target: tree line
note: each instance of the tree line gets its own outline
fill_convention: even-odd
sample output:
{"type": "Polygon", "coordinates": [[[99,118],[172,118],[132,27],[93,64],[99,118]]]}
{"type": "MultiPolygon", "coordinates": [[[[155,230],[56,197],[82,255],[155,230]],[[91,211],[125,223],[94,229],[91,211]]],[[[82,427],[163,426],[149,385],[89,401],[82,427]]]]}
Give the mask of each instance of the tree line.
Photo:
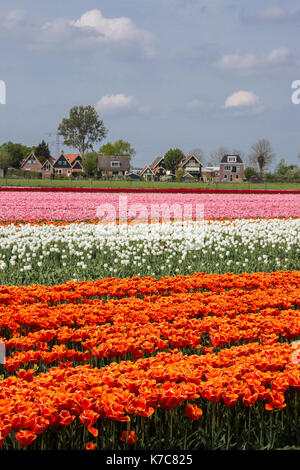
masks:
{"type": "MultiPolygon", "coordinates": [[[[95,145],[100,143],[109,133],[94,107],[90,106],[74,106],[70,109],[68,117],[62,119],[58,127],[58,134],[63,137],[64,145],[75,148],[81,156],[83,168],[86,174],[90,176],[96,174],[98,155],[115,155],[132,157],[137,153],[129,142],[120,139],[114,142],[108,142],[100,147],[98,152],[94,150],[95,145]]],[[[208,159],[201,148],[192,149],[189,153],[193,153],[205,166],[219,166],[222,157],[227,154],[239,155],[246,166],[245,177],[249,178],[255,174],[262,176],[272,174],[265,172],[275,160],[276,156],[269,141],[264,138],[252,145],[248,155],[237,149],[232,150],[225,147],[221,147],[210,153],[208,159]]],[[[7,142],[0,146],[0,168],[6,170],[10,167],[19,168],[23,160],[32,150],[42,163],[51,155],[48,145],[44,140],[36,146],[30,147],[17,143],[7,142]]],[[[181,149],[171,148],[164,154],[164,161],[166,169],[175,172],[179,163],[185,155],[181,149]]],[[[299,178],[299,169],[297,165],[288,165],[282,159],[274,172],[281,177],[299,178]]]]}

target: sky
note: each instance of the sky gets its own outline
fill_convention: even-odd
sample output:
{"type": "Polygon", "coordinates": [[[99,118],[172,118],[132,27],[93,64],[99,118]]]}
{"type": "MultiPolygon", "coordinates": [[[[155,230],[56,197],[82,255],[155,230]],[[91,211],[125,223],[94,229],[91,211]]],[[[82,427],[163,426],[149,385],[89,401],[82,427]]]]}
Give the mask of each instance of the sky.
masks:
{"type": "MultiPolygon", "coordinates": [[[[109,132],[106,139],[94,146],[96,151],[104,142],[122,139],[130,142],[137,152],[131,163],[135,167],[142,167],[171,148],[179,147],[185,154],[196,148],[203,149],[208,163],[210,152],[222,146],[243,151],[247,156],[252,145],[260,139],[268,139],[277,155],[276,164],[283,157],[289,163],[299,163],[297,157],[300,152],[300,104],[292,103],[292,83],[300,78],[300,46],[299,42],[300,6],[298,0],[273,1],[251,0],[101,0],[0,0],[0,80],[6,84],[6,104],[0,104],[0,144],[9,140],[31,146],[45,139],[54,155],[57,127],[73,105],[91,105],[95,107],[109,132]]],[[[74,151],[61,143],[59,150],[74,151]]]]}

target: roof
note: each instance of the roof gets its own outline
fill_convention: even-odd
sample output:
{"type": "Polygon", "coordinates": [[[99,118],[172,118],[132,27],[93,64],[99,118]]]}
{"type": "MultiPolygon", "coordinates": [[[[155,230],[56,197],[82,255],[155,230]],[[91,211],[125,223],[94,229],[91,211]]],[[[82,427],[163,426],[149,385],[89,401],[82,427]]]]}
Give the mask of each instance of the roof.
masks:
{"type": "Polygon", "coordinates": [[[140,171],[139,175],[143,175],[148,168],[153,175],[154,175],[154,173],[150,166],[149,165],[145,165],[145,167],[140,171]]]}
{"type": "Polygon", "coordinates": [[[219,171],[220,169],[220,167],[206,167],[201,170],[204,172],[212,172],[219,171]]]}
{"type": "Polygon", "coordinates": [[[52,161],[49,159],[45,160],[45,161],[42,165],[42,169],[48,162],[52,168],[53,166],[54,159],[52,157],[52,161]]]}
{"type": "Polygon", "coordinates": [[[188,154],[188,155],[184,157],[181,161],[178,166],[178,168],[182,168],[183,167],[188,163],[191,158],[193,158],[197,160],[201,166],[203,166],[201,162],[197,156],[193,154],[188,154]]]}
{"type": "Polygon", "coordinates": [[[105,171],[112,170],[111,162],[115,161],[116,162],[120,162],[120,166],[117,168],[120,170],[128,170],[130,167],[130,157],[128,156],[99,156],[98,158],[98,162],[97,167],[98,171],[105,171]]]}
{"type": "Polygon", "coordinates": [[[150,168],[153,170],[159,165],[164,158],[165,157],[156,157],[154,161],[150,164],[150,168]]]}
{"type": "Polygon", "coordinates": [[[27,162],[29,158],[29,157],[33,156],[37,162],[38,163],[41,165],[42,165],[38,158],[35,154],[34,151],[31,151],[28,156],[21,161],[20,165],[21,169],[27,162]]]}
{"type": "Polygon", "coordinates": [[[65,157],[69,162],[70,163],[72,164],[77,157],[80,157],[80,154],[68,154],[66,155],[65,156],[65,157]]]}
{"type": "Polygon", "coordinates": [[[83,169],[82,165],[81,165],[80,161],[74,161],[72,165],[72,169],[78,171],[82,171],[83,169]]]}
{"type": "MultiPolygon", "coordinates": [[[[66,157],[63,152],[62,152],[56,160],[52,163],[54,167],[55,165],[55,168],[57,164],[60,159],[63,158],[65,159],[68,165],[68,168],[71,168],[71,164],[70,163],[66,158],[66,157]]],[[[66,167],[65,165],[62,166],[66,167]]]]}
{"type": "Polygon", "coordinates": [[[191,179],[195,178],[188,172],[186,172],[183,176],[184,179],[188,179],[193,178],[191,179]]]}
{"type": "Polygon", "coordinates": [[[221,163],[228,163],[228,157],[237,157],[237,159],[236,163],[243,163],[243,162],[240,156],[238,155],[224,155],[221,161],[221,163]]]}

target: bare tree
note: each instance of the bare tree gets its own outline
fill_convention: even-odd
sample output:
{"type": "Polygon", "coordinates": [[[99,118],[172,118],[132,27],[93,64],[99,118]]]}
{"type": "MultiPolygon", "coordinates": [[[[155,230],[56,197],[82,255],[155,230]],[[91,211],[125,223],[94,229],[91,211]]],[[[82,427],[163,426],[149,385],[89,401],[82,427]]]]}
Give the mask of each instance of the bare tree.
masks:
{"type": "Polygon", "coordinates": [[[196,156],[204,166],[205,162],[205,155],[203,150],[199,148],[196,148],[188,152],[188,154],[192,154],[196,156]]]}
{"type": "Polygon", "coordinates": [[[230,152],[228,148],[225,147],[221,147],[216,150],[211,152],[210,155],[210,161],[214,166],[218,166],[224,156],[230,154],[230,152]]]}
{"type": "Polygon", "coordinates": [[[236,149],[234,149],[234,151],[233,149],[231,153],[232,155],[236,155],[240,156],[240,157],[244,162],[245,158],[245,153],[243,151],[236,149]]]}
{"type": "Polygon", "coordinates": [[[261,177],[265,168],[274,160],[276,156],[272,149],[271,145],[269,141],[265,139],[260,139],[257,143],[252,145],[251,152],[248,157],[250,162],[254,165],[258,166],[261,177]]]}

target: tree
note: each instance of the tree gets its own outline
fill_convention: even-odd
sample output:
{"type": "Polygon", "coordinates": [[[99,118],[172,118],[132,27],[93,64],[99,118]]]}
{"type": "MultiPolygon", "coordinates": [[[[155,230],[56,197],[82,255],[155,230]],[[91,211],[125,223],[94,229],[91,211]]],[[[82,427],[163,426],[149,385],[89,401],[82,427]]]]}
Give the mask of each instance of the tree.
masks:
{"type": "Polygon", "coordinates": [[[185,172],[184,168],[178,168],[175,173],[176,179],[178,181],[182,181],[185,174],[186,174],[186,170],[185,172]]]}
{"type": "Polygon", "coordinates": [[[42,141],[36,148],[35,153],[35,154],[39,159],[42,163],[51,156],[48,144],[43,140],[42,141]]]}
{"type": "Polygon", "coordinates": [[[269,141],[265,139],[260,139],[257,143],[252,145],[251,152],[248,157],[250,162],[256,166],[258,166],[259,171],[261,176],[263,176],[263,172],[265,168],[269,166],[269,164],[273,161],[276,156],[273,152],[271,145],[269,141]]]}
{"type": "Polygon", "coordinates": [[[10,165],[14,168],[19,168],[22,161],[25,157],[27,157],[32,150],[32,147],[29,147],[18,143],[14,143],[10,141],[4,144],[0,147],[0,151],[1,150],[8,152],[10,159],[10,165]]]}
{"type": "Polygon", "coordinates": [[[108,142],[102,146],[99,150],[100,155],[105,155],[124,156],[129,156],[130,158],[136,154],[135,148],[131,147],[130,143],[121,139],[120,139],[113,143],[109,142],[108,142]]]}
{"type": "Polygon", "coordinates": [[[216,150],[211,152],[210,155],[210,160],[213,164],[213,166],[219,166],[221,161],[224,156],[225,155],[230,154],[230,152],[228,148],[224,147],[220,147],[216,150]]]}
{"type": "Polygon", "coordinates": [[[175,172],[177,167],[180,162],[185,156],[183,152],[180,149],[176,148],[174,149],[170,149],[164,156],[164,160],[165,168],[168,170],[172,171],[173,173],[175,172]]]}
{"type": "Polygon", "coordinates": [[[249,180],[251,177],[256,175],[256,171],[251,167],[247,167],[246,169],[245,167],[244,173],[244,177],[245,175],[246,180],[249,180]]]}
{"type": "Polygon", "coordinates": [[[90,148],[92,150],[95,143],[99,142],[106,137],[108,131],[104,126],[103,121],[99,119],[98,114],[94,107],[90,106],[74,106],[69,113],[69,118],[64,118],[58,128],[58,133],[63,136],[65,145],[76,148],[83,158],[85,154],[90,148]]]}
{"type": "Polygon", "coordinates": [[[231,154],[233,155],[237,155],[241,158],[244,163],[245,163],[245,153],[242,151],[237,149],[233,149],[235,150],[232,150],[231,154]]]}
{"type": "Polygon", "coordinates": [[[97,172],[97,168],[98,156],[97,152],[93,151],[85,154],[82,159],[82,164],[84,172],[89,176],[94,176],[97,172]]]}
{"type": "Polygon", "coordinates": [[[291,166],[286,173],[286,175],[285,175],[288,181],[299,180],[300,178],[300,168],[296,166],[291,166]]]}
{"type": "Polygon", "coordinates": [[[6,174],[7,169],[11,166],[11,158],[8,151],[1,149],[0,152],[0,169],[4,170],[4,174],[6,174]]]}

